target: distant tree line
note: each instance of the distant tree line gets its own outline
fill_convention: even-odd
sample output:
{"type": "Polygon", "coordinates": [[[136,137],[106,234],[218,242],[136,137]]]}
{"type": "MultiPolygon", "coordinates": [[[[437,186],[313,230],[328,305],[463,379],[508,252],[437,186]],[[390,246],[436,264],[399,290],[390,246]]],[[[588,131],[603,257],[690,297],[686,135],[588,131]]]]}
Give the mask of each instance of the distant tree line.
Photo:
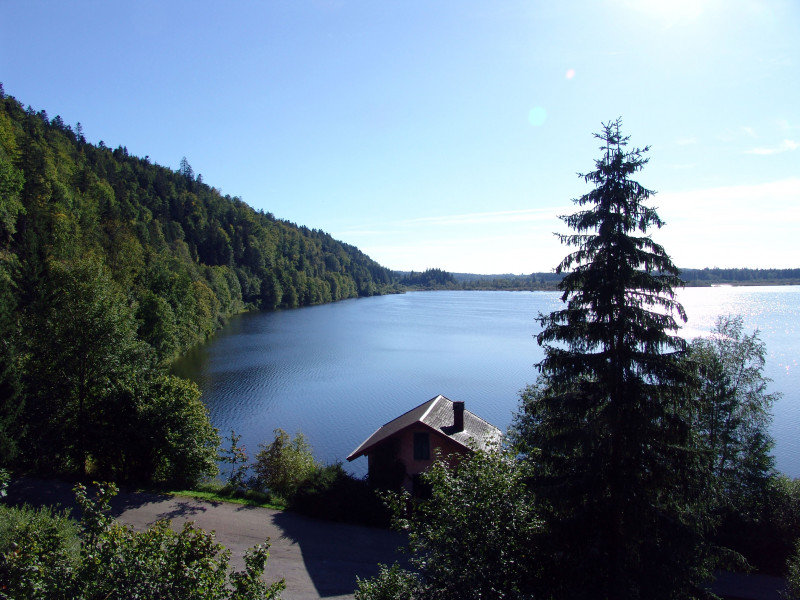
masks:
{"type": "MultiPolygon", "coordinates": [[[[800,269],[755,269],[741,268],[733,269],[705,268],[703,269],[680,269],[680,277],[686,287],[698,287],[714,285],[800,285],[800,269]]],[[[480,290],[557,290],[564,274],[550,272],[525,275],[504,274],[500,275],[485,275],[458,273],[453,275],[456,281],[458,289],[480,290]]]]}
{"type": "Polygon", "coordinates": [[[800,285],[800,268],[794,269],[749,269],[745,268],[727,269],[715,268],[693,269],[683,268],[681,272],[681,277],[685,282],[687,286],[703,286],[717,284],[744,285],[800,285]]]}
{"type": "Polygon", "coordinates": [[[546,273],[535,273],[524,275],[503,274],[499,275],[459,274],[454,275],[461,289],[472,290],[506,290],[510,291],[535,290],[556,290],[564,275],[551,272],[546,273]]]}
{"type": "Polygon", "coordinates": [[[457,287],[456,279],[452,274],[437,268],[432,268],[420,273],[412,271],[410,273],[400,274],[399,283],[403,286],[410,288],[437,289],[453,289],[457,287]]]}

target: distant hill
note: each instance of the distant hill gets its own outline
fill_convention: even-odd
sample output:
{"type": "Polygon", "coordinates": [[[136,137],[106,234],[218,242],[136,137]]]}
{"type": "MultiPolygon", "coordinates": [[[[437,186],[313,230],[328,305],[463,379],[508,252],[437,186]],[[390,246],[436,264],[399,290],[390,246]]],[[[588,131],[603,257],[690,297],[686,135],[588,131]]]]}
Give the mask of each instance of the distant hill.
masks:
{"type": "Polygon", "coordinates": [[[328,233],[281,220],[270,213],[254,210],[239,198],[223,195],[197,175],[184,157],[177,172],[128,153],[125,147],[112,148],[86,143],[79,123],[73,128],[57,116],[51,119],[44,110],[37,112],[4,94],[0,85],[0,283],[7,282],[5,304],[23,313],[43,294],[58,294],[58,290],[48,289],[49,273],[56,262],[68,265],[86,258],[109,270],[116,284],[126,293],[139,321],[139,336],[158,350],[162,358],[173,356],[212,333],[229,316],[248,307],[268,309],[288,308],[398,291],[393,274],[353,246],[333,239],[328,233]]]}

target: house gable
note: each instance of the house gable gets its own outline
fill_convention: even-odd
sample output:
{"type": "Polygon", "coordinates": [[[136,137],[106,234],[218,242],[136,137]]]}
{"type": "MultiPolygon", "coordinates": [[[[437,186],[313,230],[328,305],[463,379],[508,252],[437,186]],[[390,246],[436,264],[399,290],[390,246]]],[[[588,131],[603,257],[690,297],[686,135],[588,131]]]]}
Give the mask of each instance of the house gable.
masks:
{"type": "Polygon", "coordinates": [[[471,412],[464,410],[464,403],[455,403],[444,396],[439,395],[399,416],[378,429],[347,457],[348,462],[366,454],[369,459],[369,470],[372,477],[379,470],[403,469],[406,485],[412,477],[422,472],[435,461],[437,452],[445,457],[461,455],[475,448],[484,449],[501,439],[500,430],[471,412]],[[423,451],[427,443],[427,452],[423,451]]]}

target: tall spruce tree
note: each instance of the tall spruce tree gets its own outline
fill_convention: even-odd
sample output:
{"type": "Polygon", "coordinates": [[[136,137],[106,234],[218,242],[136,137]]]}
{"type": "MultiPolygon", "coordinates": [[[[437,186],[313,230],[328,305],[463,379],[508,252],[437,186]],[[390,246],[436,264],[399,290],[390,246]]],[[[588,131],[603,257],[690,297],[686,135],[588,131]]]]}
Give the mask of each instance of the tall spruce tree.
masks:
{"type": "Polygon", "coordinates": [[[630,178],[646,164],[648,148],[628,150],[619,119],[606,123],[596,137],[602,141],[602,155],[591,172],[581,175],[595,189],[573,201],[583,209],[562,219],[575,233],[560,236],[561,242],[576,248],[555,269],[565,274],[560,287],[565,308],[538,317],[543,329],[537,338],[546,355],[539,365],[539,385],[525,392],[515,428],[525,447],[539,449],[535,492],[548,513],[545,547],[552,563],[545,567],[556,598],[686,598],[702,593],[699,585],[707,576],[704,539],[707,523],[703,488],[705,477],[690,425],[693,409],[680,359],[686,345],[676,334],[676,317],[686,320],[682,306],[675,300],[674,287],[681,285],[677,269],[661,246],[646,233],[663,225],[655,209],[643,204],[654,193],[630,178]]]}

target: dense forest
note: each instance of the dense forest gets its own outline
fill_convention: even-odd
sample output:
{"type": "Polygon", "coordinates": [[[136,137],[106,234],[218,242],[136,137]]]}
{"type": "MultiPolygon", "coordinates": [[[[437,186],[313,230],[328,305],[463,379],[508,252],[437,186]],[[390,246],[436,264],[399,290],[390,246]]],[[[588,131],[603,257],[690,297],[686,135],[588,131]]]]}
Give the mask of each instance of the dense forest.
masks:
{"type": "Polygon", "coordinates": [[[337,241],[322,231],[300,227],[249,207],[240,198],[225,196],[202,181],[184,157],[177,172],[128,153],[127,148],[88,144],[79,123],[71,126],[6,96],[0,85],[0,467],[12,463],[29,469],[84,473],[88,470],[120,480],[193,479],[214,468],[217,440],[193,385],[168,375],[165,365],[192,345],[207,338],[233,314],[251,308],[295,307],[397,291],[394,275],[354,247],[337,241]]]}

